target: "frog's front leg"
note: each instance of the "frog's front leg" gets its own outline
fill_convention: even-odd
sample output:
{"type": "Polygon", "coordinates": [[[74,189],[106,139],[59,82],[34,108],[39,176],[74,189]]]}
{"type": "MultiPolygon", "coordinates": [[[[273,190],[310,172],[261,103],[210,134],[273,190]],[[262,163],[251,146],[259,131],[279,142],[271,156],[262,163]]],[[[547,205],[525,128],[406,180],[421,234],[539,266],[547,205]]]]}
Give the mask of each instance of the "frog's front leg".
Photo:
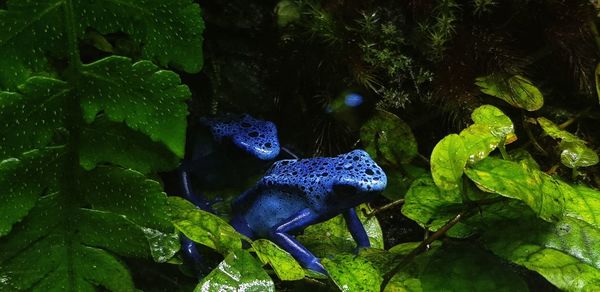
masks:
{"type": "Polygon", "coordinates": [[[370,243],[369,238],[364,227],[357,214],[355,208],[351,208],[344,212],[344,217],[347,227],[358,246],[358,248],[370,247],[370,243]]]}
{"type": "Polygon", "coordinates": [[[288,252],[304,267],[327,275],[327,273],[317,257],[315,256],[296,240],[290,233],[308,226],[314,223],[318,220],[319,216],[310,209],[306,208],[287,219],[282,223],[274,226],[269,234],[269,239],[288,252]]]}

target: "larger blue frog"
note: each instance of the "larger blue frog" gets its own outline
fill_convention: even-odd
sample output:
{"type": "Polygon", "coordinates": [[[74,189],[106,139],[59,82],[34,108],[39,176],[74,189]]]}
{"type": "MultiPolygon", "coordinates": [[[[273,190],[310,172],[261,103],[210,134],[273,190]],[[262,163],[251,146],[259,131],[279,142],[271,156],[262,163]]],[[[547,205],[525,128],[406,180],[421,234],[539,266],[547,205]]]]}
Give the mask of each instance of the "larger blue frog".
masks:
{"type": "Polygon", "coordinates": [[[242,194],[234,203],[231,224],[241,233],[251,238],[265,238],[269,239],[291,254],[303,267],[326,274],[325,270],[317,258],[294,238],[294,234],[298,233],[308,226],[325,221],[339,214],[343,214],[349,230],[359,247],[370,247],[369,239],[364,228],[357,215],[354,207],[371,200],[386,187],[387,177],[381,168],[362,150],[356,150],[334,157],[287,160],[277,161],[254,187],[242,194]]]}

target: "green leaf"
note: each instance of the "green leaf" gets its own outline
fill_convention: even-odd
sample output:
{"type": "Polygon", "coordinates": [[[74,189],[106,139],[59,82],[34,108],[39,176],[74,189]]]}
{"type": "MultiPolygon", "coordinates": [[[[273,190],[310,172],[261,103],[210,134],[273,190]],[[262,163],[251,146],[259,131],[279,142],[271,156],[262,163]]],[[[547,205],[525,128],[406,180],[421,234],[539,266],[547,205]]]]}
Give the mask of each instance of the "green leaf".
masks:
{"type": "Polygon", "coordinates": [[[557,221],[562,215],[564,207],[565,197],[570,197],[575,191],[569,185],[542,172],[536,169],[531,169],[527,165],[500,159],[489,157],[466,169],[465,173],[472,180],[484,191],[493,192],[506,197],[517,199],[522,201],[532,208],[538,215],[541,218],[548,221],[557,221]]]}
{"type": "Polygon", "coordinates": [[[560,153],[561,162],[566,166],[570,168],[586,167],[598,164],[599,158],[597,154],[593,150],[588,147],[582,142],[568,142],[564,141],[559,144],[559,148],[561,149],[561,155],[560,153]]]}
{"type": "Polygon", "coordinates": [[[581,220],[593,226],[598,229],[600,229],[600,191],[584,186],[575,186],[574,188],[576,192],[571,196],[565,197],[565,216],[581,220]]]}
{"type": "Polygon", "coordinates": [[[463,140],[465,151],[468,155],[468,163],[471,164],[478,162],[488,156],[492,151],[496,149],[503,139],[496,136],[492,133],[492,130],[489,126],[480,124],[474,124],[460,132],[460,136],[463,140]]]}
{"type": "Polygon", "coordinates": [[[573,142],[582,141],[581,139],[565,130],[560,129],[556,124],[549,120],[543,117],[539,117],[537,120],[544,132],[550,136],[555,139],[560,139],[567,142],[573,142]]]}
{"type": "Polygon", "coordinates": [[[41,199],[38,205],[31,211],[31,215],[11,233],[0,241],[0,278],[4,279],[0,284],[0,290],[25,290],[32,289],[46,291],[62,290],[83,291],[93,290],[93,286],[101,285],[113,291],[133,291],[133,284],[126,268],[115,258],[105,251],[78,243],[77,234],[66,225],[77,221],[77,212],[68,217],[64,209],[60,207],[61,200],[64,200],[64,195],[54,194],[41,199]]]}
{"type": "Polygon", "coordinates": [[[65,59],[68,55],[67,42],[67,31],[73,29],[78,39],[83,38],[87,28],[91,27],[104,34],[123,32],[131,36],[134,41],[142,46],[142,57],[154,60],[163,66],[174,65],[191,73],[198,72],[202,66],[202,33],[204,27],[198,5],[189,0],[177,0],[166,3],[160,0],[104,1],[100,2],[77,0],[72,1],[56,0],[11,0],[6,2],[7,9],[0,13],[0,47],[0,56],[5,56],[0,66],[14,72],[17,76],[27,75],[28,71],[39,72],[48,70],[47,55],[65,59]],[[74,27],[69,27],[65,22],[67,8],[72,8],[74,12],[74,27]]]}
{"type": "Polygon", "coordinates": [[[416,140],[409,126],[397,116],[386,111],[378,110],[374,116],[361,127],[360,133],[360,137],[365,149],[373,159],[384,164],[396,165],[409,163],[418,153],[416,140]]]}
{"type": "Polygon", "coordinates": [[[562,129],[551,121],[543,117],[541,117],[536,119],[544,131],[544,132],[553,138],[561,140],[559,145],[561,162],[566,166],[570,168],[585,167],[597,164],[599,160],[598,155],[593,150],[586,146],[586,142],[578,137],[562,129]]]}
{"type": "Polygon", "coordinates": [[[506,140],[506,145],[512,141],[516,140],[516,137],[514,133],[514,126],[512,122],[509,117],[505,115],[502,111],[495,107],[490,105],[482,105],[474,110],[471,115],[472,120],[477,124],[489,126],[491,134],[495,137],[506,140]]]}
{"type": "Polygon", "coordinates": [[[437,186],[444,190],[450,190],[458,188],[462,182],[461,178],[468,158],[469,153],[465,149],[465,145],[461,136],[454,134],[450,134],[442,139],[434,148],[431,155],[431,171],[433,179],[437,186]]]}
{"type": "MultiPolygon", "coordinates": [[[[174,0],[166,2],[161,0],[105,1],[101,2],[92,2],[85,0],[77,0],[75,4],[76,16],[81,23],[81,27],[93,27],[103,34],[122,32],[128,33],[135,42],[142,45],[142,57],[156,62],[164,67],[173,65],[190,73],[199,72],[203,64],[202,37],[204,27],[199,6],[189,0],[174,0]]],[[[81,36],[84,32],[79,32],[81,36]]]]}
{"type": "Polygon", "coordinates": [[[508,265],[503,265],[499,259],[475,246],[470,244],[446,244],[431,255],[431,259],[419,278],[422,284],[423,291],[528,291],[526,283],[513,272],[508,265]]]}
{"type": "Polygon", "coordinates": [[[222,254],[226,254],[232,250],[239,250],[242,246],[242,235],[221,218],[211,213],[196,208],[193,204],[182,198],[178,197],[169,197],[168,201],[171,220],[175,227],[186,236],[194,241],[216,250],[222,254]]]}
{"type": "Polygon", "coordinates": [[[83,168],[87,170],[93,169],[97,164],[104,163],[110,163],[137,170],[143,173],[149,173],[153,171],[167,171],[176,168],[180,160],[162,144],[153,141],[147,136],[129,128],[125,124],[111,122],[104,118],[98,118],[91,124],[83,125],[80,149],[80,163],[83,168]]]}
{"type": "Polygon", "coordinates": [[[542,93],[539,90],[531,81],[520,75],[506,76],[494,74],[476,78],[476,85],[478,85],[483,93],[499,98],[518,108],[522,108],[529,111],[534,111],[540,109],[543,105],[544,101],[542,93]]]}
{"type": "MultiPolygon", "coordinates": [[[[524,206],[516,204],[497,204],[497,206],[484,207],[477,219],[468,223],[479,223],[486,231],[483,235],[483,241],[492,252],[510,261],[523,266],[539,273],[560,289],[571,291],[594,291],[600,289],[600,251],[590,242],[598,242],[600,238],[600,229],[574,217],[569,213],[559,221],[555,223],[544,222],[536,218],[535,214],[524,206]]],[[[599,203],[595,202],[589,207],[583,205],[573,206],[573,210],[582,207],[589,210],[599,203]]]]}
{"type": "MultiPolygon", "coordinates": [[[[141,238],[145,245],[145,250],[149,251],[155,261],[165,262],[175,255],[179,248],[179,240],[174,230],[167,214],[167,197],[158,182],[145,178],[142,174],[135,171],[109,167],[98,167],[82,178],[82,192],[86,194],[87,200],[95,210],[110,212],[126,219],[136,230],[136,238],[141,238]]],[[[117,235],[111,230],[106,230],[107,245],[103,248],[111,249],[112,245],[126,237],[127,233],[117,235]]],[[[96,230],[115,229],[111,225],[104,222],[105,226],[98,226],[96,230]]],[[[129,245],[135,245],[131,241],[129,245]]]]}
{"type": "MultiPolygon", "coordinates": [[[[342,252],[351,253],[356,249],[356,244],[349,231],[342,215],[339,215],[327,221],[307,227],[302,235],[297,236],[298,240],[315,255],[321,258],[331,256],[342,252]]],[[[368,219],[363,215],[363,210],[370,210],[364,205],[356,207],[356,211],[369,237],[371,247],[383,249],[383,236],[381,228],[378,221],[374,216],[368,219]]]]}
{"type": "MultiPolygon", "coordinates": [[[[402,214],[415,221],[421,226],[433,232],[435,232],[458,214],[464,209],[461,193],[457,189],[446,191],[438,188],[430,177],[424,177],[414,181],[406,195],[404,204],[402,208],[402,214]]],[[[447,231],[449,236],[458,237],[465,237],[472,234],[474,230],[460,222],[447,231]]]]}
{"type": "Polygon", "coordinates": [[[378,270],[368,261],[366,259],[359,256],[348,254],[338,254],[331,258],[324,258],[321,262],[338,288],[342,291],[379,291],[379,288],[383,279],[378,270]]]}
{"type": "Polygon", "coordinates": [[[55,150],[36,150],[23,154],[19,159],[13,158],[0,161],[0,237],[7,234],[11,229],[12,225],[21,220],[33,208],[39,197],[43,195],[46,188],[55,189],[56,174],[60,168],[59,162],[62,157],[63,152],[57,149],[55,150]],[[27,182],[29,178],[36,178],[36,183],[27,182]]]}
{"type": "Polygon", "coordinates": [[[70,91],[67,82],[45,77],[32,77],[19,87],[18,92],[0,92],[0,159],[11,157],[17,157],[26,151],[42,147],[50,144],[57,129],[63,126],[64,118],[63,104],[70,91]]]}
{"type": "Polygon", "coordinates": [[[149,61],[140,61],[132,64],[130,59],[124,57],[112,56],[87,65],[83,65],[81,92],[84,117],[88,123],[93,121],[99,112],[103,110],[109,120],[119,122],[124,122],[130,127],[147,135],[154,141],[160,141],[179,157],[183,157],[185,141],[187,108],[185,101],[192,95],[186,85],[181,85],[179,77],[173,72],[160,69],[149,61]]]}
{"type": "MultiPolygon", "coordinates": [[[[393,276],[384,290],[386,292],[392,292],[409,291],[420,292],[424,291],[422,285],[423,285],[420,277],[423,271],[427,266],[432,257],[431,257],[440,246],[439,242],[434,242],[428,252],[417,255],[410,263],[393,276]]],[[[400,244],[391,248],[390,251],[397,254],[406,255],[416,248],[421,242],[408,242],[406,243],[400,244]]]]}
{"type": "Polygon", "coordinates": [[[172,229],[167,212],[167,196],[162,190],[161,185],[157,182],[146,178],[140,173],[136,171],[123,169],[112,167],[98,167],[82,178],[82,191],[94,209],[121,214],[137,224],[153,228],[161,230],[168,230],[172,229]]]}
{"type": "Polygon", "coordinates": [[[223,261],[197,285],[194,291],[200,292],[209,291],[254,291],[258,292],[267,291],[275,291],[275,286],[268,274],[262,269],[261,264],[246,251],[240,250],[236,250],[227,255],[223,261]]]}
{"type": "Polygon", "coordinates": [[[260,260],[265,264],[269,264],[273,269],[279,278],[284,281],[290,281],[302,279],[305,275],[304,270],[290,254],[275,244],[268,240],[264,239],[260,239],[252,242],[252,246],[260,260]]]}

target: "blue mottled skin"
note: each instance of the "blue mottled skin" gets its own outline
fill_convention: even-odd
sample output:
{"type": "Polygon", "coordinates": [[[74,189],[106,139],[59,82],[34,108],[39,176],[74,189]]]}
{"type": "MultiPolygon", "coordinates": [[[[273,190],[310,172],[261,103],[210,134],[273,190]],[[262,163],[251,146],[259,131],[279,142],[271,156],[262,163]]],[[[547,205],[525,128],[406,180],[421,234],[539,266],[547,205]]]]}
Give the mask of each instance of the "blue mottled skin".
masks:
{"type": "Polygon", "coordinates": [[[251,238],[268,238],[287,251],[305,267],[326,274],[326,272],[316,257],[296,240],[293,235],[310,225],[325,221],[339,214],[343,214],[352,235],[359,247],[370,247],[369,239],[353,207],[372,199],[385,188],[387,181],[385,173],[363,150],[355,150],[348,153],[332,157],[325,157],[295,160],[283,160],[275,162],[262,179],[252,188],[240,196],[233,204],[234,215],[231,224],[240,232],[251,238]]]}
{"type": "Polygon", "coordinates": [[[277,130],[273,122],[256,119],[248,115],[237,116],[230,115],[216,118],[202,118],[200,122],[209,127],[214,137],[218,142],[224,139],[230,139],[237,146],[258,159],[265,160],[272,160],[279,154],[280,148],[277,136],[277,130]]]}

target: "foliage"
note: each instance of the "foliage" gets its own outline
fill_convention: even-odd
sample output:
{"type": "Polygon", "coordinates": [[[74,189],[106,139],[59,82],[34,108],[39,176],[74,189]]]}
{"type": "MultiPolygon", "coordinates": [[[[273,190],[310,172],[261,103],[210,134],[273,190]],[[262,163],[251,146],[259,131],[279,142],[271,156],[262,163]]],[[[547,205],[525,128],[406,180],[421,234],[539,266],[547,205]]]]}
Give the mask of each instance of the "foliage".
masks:
{"type": "MultiPolygon", "coordinates": [[[[317,290],[374,291],[548,290],[591,291],[600,290],[600,253],[593,243],[600,242],[600,176],[598,164],[600,57],[597,10],[589,1],[363,1],[332,0],[206,1],[202,10],[190,0],[80,1],[76,0],[0,1],[0,231],[0,290],[62,291],[212,290],[291,291],[317,290]],[[225,206],[244,190],[245,185],[194,186],[223,200],[216,214],[200,210],[179,196],[172,172],[185,154],[187,125],[194,126],[198,116],[229,111],[261,115],[276,122],[282,144],[303,157],[338,154],[354,148],[363,148],[385,169],[389,186],[376,201],[356,208],[372,245],[359,251],[341,215],[309,227],[295,237],[321,260],[329,275],[303,269],[291,255],[269,240],[246,238],[226,222],[231,210],[225,206]],[[194,275],[179,251],[182,234],[198,243],[207,274],[194,275]],[[342,102],[349,92],[361,96],[362,104],[353,107],[342,102]],[[204,20],[211,29],[204,34],[204,20]]],[[[258,170],[248,182],[262,175],[258,170]]]]}
{"type": "Polygon", "coordinates": [[[98,3],[70,1],[7,1],[0,11],[0,53],[3,57],[0,84],[1,134],[3,138],[0,148],[0,199],[2,211],[0,246],[0,290],[89,291],[100,287],[115,291],[134,291],[134,284],[127,266],[117,256],[169,261],[179,249],[178,238],[167,215],[167,198],[160,183],[151,176],[155,171],[172,169],[183,155],[185,138],[187,107],[185,102],[191,95],[187,86],[181,84],[177,74],[163,68],[170,65],[191,72],[198,72],[202,65],[202,23],[199,7],[189,1],[139,1],[98,3]],[[80,45],[87,31],[95,31],[103,35],[122,32],[141,49],[141,56],[97,56],[84,62],[80,45]]]}

